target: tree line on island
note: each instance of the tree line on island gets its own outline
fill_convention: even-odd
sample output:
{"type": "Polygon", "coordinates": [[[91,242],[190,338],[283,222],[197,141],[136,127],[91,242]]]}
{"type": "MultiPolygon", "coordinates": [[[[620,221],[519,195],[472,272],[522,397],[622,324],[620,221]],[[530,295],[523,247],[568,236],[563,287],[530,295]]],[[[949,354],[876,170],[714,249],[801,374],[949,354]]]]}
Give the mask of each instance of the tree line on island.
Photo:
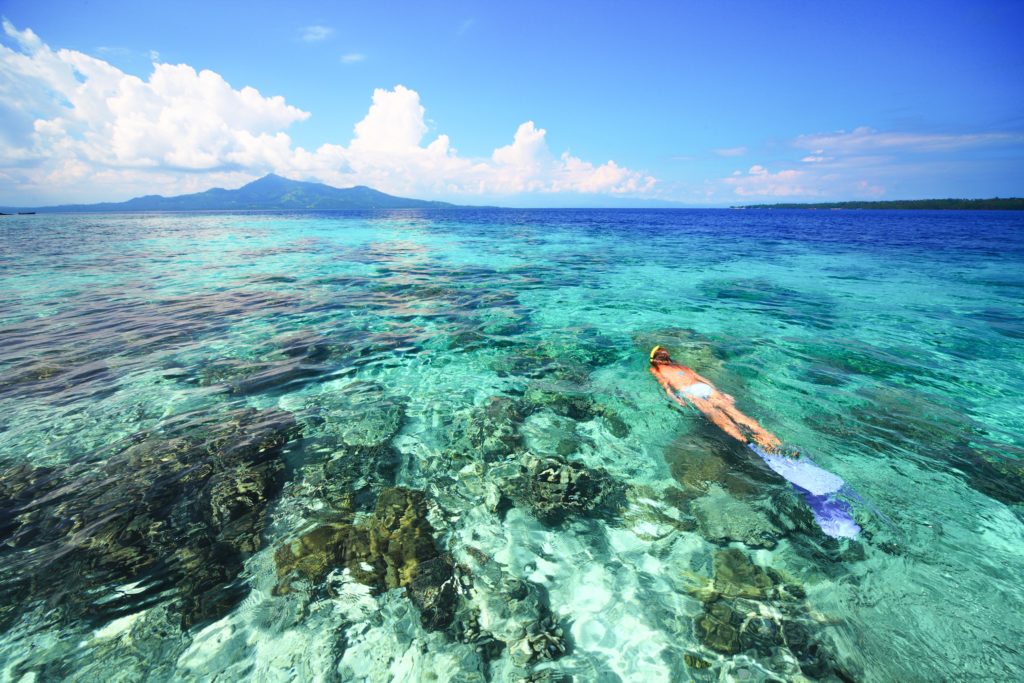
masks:
{"type": "Polygon", "coordinates": [[[951,198],[941,199],[830,202],[820,203],[784,203],[735,206],[731,208],[760,209],[876,209],[899,210],[1024,210],[1024,198],[996,198],[985,199],[957,199],[951,198]]]}

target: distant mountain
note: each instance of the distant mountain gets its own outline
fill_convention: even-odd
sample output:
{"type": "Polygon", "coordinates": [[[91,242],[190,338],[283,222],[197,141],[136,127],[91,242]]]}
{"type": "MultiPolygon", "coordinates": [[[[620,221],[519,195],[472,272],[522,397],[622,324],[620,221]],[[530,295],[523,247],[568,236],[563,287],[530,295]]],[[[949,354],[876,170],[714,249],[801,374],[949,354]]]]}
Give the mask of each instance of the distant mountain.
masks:
{"type": "Polygon", "coordinates": [[[150,195],[135,198],[124,202],[70,205],[33,208],[5,208],[0,211],[11,213],[16,211],[65,212],[175,211],[260,210],[344,210],[450,208],[457,206],[450,203],[403,198],[386,194],[365,186],[340,189],[319,183],[290,180],[273,174],[269,174],[240,188],[233,190],[215,188],[199,193],[169,197],[150,195]]]}
{"type": "Polygon", "coordinates": [[[793,203],[763,204],[731,207],[735,208],[762,209],[875,209],[898,210],[1024,210],[1024,198],[992,198],[990,199],[935,199],[913,200],[855,201],[824,203],[793,203]]]}

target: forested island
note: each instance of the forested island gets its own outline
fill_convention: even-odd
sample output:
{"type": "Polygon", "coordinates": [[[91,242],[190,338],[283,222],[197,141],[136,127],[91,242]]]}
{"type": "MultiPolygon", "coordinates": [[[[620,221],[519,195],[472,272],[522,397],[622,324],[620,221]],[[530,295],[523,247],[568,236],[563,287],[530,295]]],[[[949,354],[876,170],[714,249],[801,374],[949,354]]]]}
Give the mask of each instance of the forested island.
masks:
{"type": "Polygon", "coordinates": [[[459,208],[449,203],[397,197],[363,186],[348,188],[336,188],[319,183],[290,180],[273,174],[269,174],[234,190],[216,188],[198,193],[168,197],[153,195],[133,198],[125,202],[52,206],[27,209],[21,208],[0,207],[0,211],[23,213],[88,212],[213,211],[310,211],[449,208],[459,208]]]}
{"type": "Polygon", "coordinates": [[[819,203],[785,203],[736,206],[730,208],[769,209],[875,209],[898,210],[1024,210],[1024,198],[996,198],[986,199],[935,199],[913,200],[867,201],[854,201],[819,203]]]}

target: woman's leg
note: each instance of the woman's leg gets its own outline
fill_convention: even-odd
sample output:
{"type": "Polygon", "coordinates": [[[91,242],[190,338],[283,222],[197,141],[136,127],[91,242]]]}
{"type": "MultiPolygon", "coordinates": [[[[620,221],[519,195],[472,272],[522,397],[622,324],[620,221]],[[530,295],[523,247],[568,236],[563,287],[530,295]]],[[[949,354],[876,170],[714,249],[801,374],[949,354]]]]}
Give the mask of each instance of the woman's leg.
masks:
{"type": "Polygon", "coordinates": [[[699,410],[714,424],[724,431],[725,433],[743,443],[747,443],[749,441],[748,437],[744,435],[739,425],[732,419],[728,413],[710,400],[693,397],[688,397],[693,405],[699,410]]]}
{"type": "Polygon", "coordinates": [[[738,427],[739,431],[749,433],[751,440],[756,442],[763,446],[774,448],[780,447],[781,443],[777,437],[766,430],[755,420],[747,416],[737,409],[732,401],[726,400],[721,402],[717,407],[729,417],[738,427]]]}

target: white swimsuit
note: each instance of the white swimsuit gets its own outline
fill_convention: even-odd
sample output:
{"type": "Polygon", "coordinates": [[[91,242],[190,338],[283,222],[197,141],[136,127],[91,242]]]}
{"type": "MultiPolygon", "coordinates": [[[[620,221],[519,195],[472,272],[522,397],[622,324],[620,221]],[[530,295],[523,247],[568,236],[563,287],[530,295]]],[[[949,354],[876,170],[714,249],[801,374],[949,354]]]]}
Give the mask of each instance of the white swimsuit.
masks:
{"type": "Polygon", "coordinates": [[[696,382],[679,389],[677,393],[682,396],[702,399],[707,400],[711,396],[713,389],[709,384],[702,382],[696,382]]]}

